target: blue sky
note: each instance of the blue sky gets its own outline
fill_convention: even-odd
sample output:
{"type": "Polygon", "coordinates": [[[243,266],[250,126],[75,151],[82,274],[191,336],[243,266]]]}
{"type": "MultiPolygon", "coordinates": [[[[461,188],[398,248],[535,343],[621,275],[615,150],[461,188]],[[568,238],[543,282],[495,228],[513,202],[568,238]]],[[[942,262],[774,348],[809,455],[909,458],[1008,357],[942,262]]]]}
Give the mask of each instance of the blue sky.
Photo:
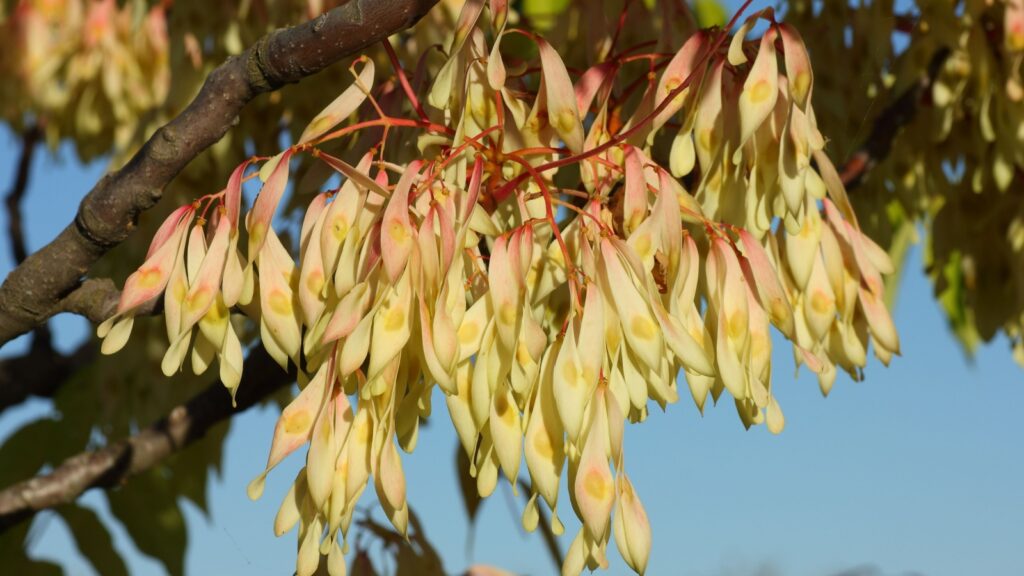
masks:
{"type": "MultiPolygon", "coordinates": [[[[1024,403],[1024,371],[1012,362],[1005,337],[981,349],[973,361],[968,361],[950,334],[922,270],[920,248],[913,249],[895,313],[904,353],[888,369],[872,360],[864,382],[856,383],[841,375],[829,399],[822,399],[815,380],[805,372],[794,378],[790,347],[777,338],[774,365],[775,390],[786,415],[787,427],[782,436],[772,436],[762,427],[745,432],[729,402],[708,410],[703,418],[688,401],[653,413],[645,424],[626,427],[626,468],[648,510],[655,534],[649,574],[826,576],[860,565],[878,566],[884,574],[920,573],[930,576],[1021,574],[1019,550],[1024,537],[1024,461],[1020,454],[1019,414],[1024,403]]],[[[237,417],[227,442],[225,474],[210,480],[210,517],[185,502],[190,537],[186,565],[188,574],[291,574],[295,550],[295,533],[274,539],[271,525],[279,503],[300,464],[301,456],[290,458],[269,479],[263,501],[249,502],[244,486],[263,467],[277,409],[253,409],[237,417]]],[[[454,471],[455,439],[440,395],[430,424],[424,429],[416,453],[404,457],[410,500],[451,573],[479,561],[522,573],[547,574],[554,571],[538,536],[522,534],[518,518],[522,503],[501,486],[480,510],[473,549],[467,550],[467,530],[454,471]]],[[[29,249],[38,249],[72,219],[79,199],[104,170],[102,163],[82,167],[62,152],[37,156],[25,210],[29,249]]],[[[92,574],[59,519],[42,514],[37,520],[39,535],[30,553],[60,561],[73,574],[92,574]]],[[[119,527],[114,529],[116,547],[125,554],[132,574],[162,574],[162,566],[140,554],[119,527]]],[[[24,422],[48,411],[48,403],[36,400],[0,416],[0,441],[24,422]]],[[[59,348],[71,349],[90,329],[80,318],[62,317],[54,321],[59,348]]],[[[18,143],[5,128],[0,131],[0,190],[6,190],[16,161],[18,143]]],[[[564,549],[578,525],[563,497],[564,549]]],[[[83,500],[108,519],[104,494],[93,490],[83,500]]],[[[0,238],[0,276],[12,267],[6,236],[0,238]]],[[[628,572],[614,553],[609,575],[628,572]]],[[[20,341],[3,348],[2,356],[17,353],[27,343],[20,341]]],[[[6,230],[5,214],[0,214],[0,230],[6,230]]]]}

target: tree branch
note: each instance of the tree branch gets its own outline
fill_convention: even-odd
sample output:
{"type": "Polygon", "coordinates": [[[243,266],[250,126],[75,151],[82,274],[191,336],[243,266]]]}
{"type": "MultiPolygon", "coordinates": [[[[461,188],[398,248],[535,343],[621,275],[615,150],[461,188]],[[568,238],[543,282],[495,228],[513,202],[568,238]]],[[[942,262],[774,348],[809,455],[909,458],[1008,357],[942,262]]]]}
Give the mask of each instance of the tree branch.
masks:
{"type": "Polygon", "coordinates": [[[20,404],[30,397],[52,397],[58,388],[72,376],[75,372],[94,358],[99,350],[94,341],[90,340],[68,355],[60,354],[48,346],[42,345],[34,340],[33,345],[27,353],[21,356],[0,360],[0,413],[10,407],[20,404]]]}
{"type": "MultiPolygon", "coordinates": [[[[32,343],[29,351],[23,355],[0,360],[0,412],[19,404],[31,397],[52,397],[61,386],[78,370],[94,359],[99,349],[91,338],[69,355],[64,355],[53,349],[48,328],[45,324],[34,329],[32,343]]],[[[120,292],[110,278],[86,280],[83,284],[62,301],[60,311],[73,313],[84,317],[94,323],[100,323],[114,313],[120,298],[120,292]]],[[[136,310],[136,317],[162,312],[163,299],[157,298],[136,310]]]]}
{"type": "Polygon", "coordinates": [[[37,145],[42,135],[42,130],[38,126],[34,125],[25,130],[22,136],[22,150],[17,166],[14,181],[5,198],[6,207],[8,218],[8,228],[11,245],[12,255],[16,264],[22,263],[27,256],[26,245],[22,223],[21,210],[21,202],[28,188],[28,182],[37,145]]]}
{"type": "Polygon", "coordinates": [[[89,488],[110,488],[122,484],[130,477],[156,465],[169,456],[203,437],[212,426],[249,408],[294,381],[294,373],[283,372],[262,348],[258,348],[246,359],[243,380],[236,395],[237,407],[232,407],[230,396],[218,381],[184,404],[176,407],[165,418],[125,440],[117,442],[97,451],[84,452],[66,460],[50,473],[21,482],[0,491],[0,533],[29,518],[39,511],[74,501],[89,488]]]}
{"type": "MultiPolygon", "coordinates": [[[[19,265],[27,258],[27,249],[22,219],[21,204],[28,189],[29,179],[34,158],[39,143],[44,133],[38,124],[33,124],[24,130],[22,137],[22,147],[16,170],[14,181],[5,198],[8,221],[8,233],[15,265],[19,265]]],[[[33,328],[33,335],[31,347],[33,355],[38,356],[45,354],[53,355],[51,337],[48,326],[43,322],[33,328]]],[[[4,393],[0,392],[0,412],[4,407],[4,393]]]]}
{"type": "Polygon", "coordinates": [[[198,95],[180,115],[158,130],[123,168],[103,178],[81,202],[76,218],[59,236],[12,271],[0,288],[0,346],[37,326],[63,309],[63,300],[77,288],[92,263],[129,236],[140,213],[158,203],[164,188],[190,161],[221,138],[231,128],[242,108],[255,96],[298,81],[417,22],[438,0],[351,0],[307,23],[268,34],[239,56],[229,58],[209,75],[198,95]]]}
{"type": "MultiPolygon", "coordinates": [[[[99,324],[114,314],[120,299],[121,292],[110,278],[92,278],[85,281],[77,288],[61,300],[57,312],[66,312],[85,317],[94,324],[99,324]]],[[[144,316],[162,311],[163,305],[163,298],[157,298],[134,311],[134,316],[144,316]]]]}
{"type": "MultiPolygon", "coordinates": [[[[99,350],[94,341],[89,339],[68,356],[52,349],[48,327],[44,324],[34,329],[32,344],[28,352],[20,356],[0,360],[0,412],[19,404],[31,397],[52,397],[61,386],[78,370],[94,359],[99,350]]],[[[94,279],[87,280],[67,297],[62,300],[60,311],[72,313],[82,316],[94,323],[100,323],[114,313],[120,298],[120,291],[110,278],[94,279]]],[[[136,317],[162,312],[163,299],[157,298],[136,310],[136,317]]]]}
{"type": "Polygon", "coordinates": [[[930,94],[931,89],[951,51],[947,48],[940,48],[932,57],[926,72],[919,81],[914,83],[898,96],[875,120],[871,132],[863,145],[850,157],[841,170],[840,177],[846,188],[856,188],[876,165],[887,157],[897,136],[903,128],[913,120],[923,99],[930,94]]]}

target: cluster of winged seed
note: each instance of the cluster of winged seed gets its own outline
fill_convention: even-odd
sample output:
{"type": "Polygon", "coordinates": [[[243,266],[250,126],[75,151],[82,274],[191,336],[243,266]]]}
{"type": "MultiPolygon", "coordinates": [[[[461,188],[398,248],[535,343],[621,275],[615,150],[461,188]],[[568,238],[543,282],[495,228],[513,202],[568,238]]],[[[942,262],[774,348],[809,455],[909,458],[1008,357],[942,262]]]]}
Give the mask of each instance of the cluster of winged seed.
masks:
{"type": "Polygon", "coordinates": [[[864,156],[871,169],[858,185],[853,202],[859,213],[869,216],[863,227],[893,255],[899,267],[923,229],[923,257],[939,303],[966,351],[972,354],[980,344],[1004,333],[1018,363],[1024,366],[1024,242],[1024,130],[1024,0],[967,0],[957,3],[918,1],[901,6],[826,4],[816,11],[809,3],[792,3],[786,19],[803,29],[829,30],[835,33],[815,35],[810,49],[817,62],[843,61],[850,64],[821,71],[819,97],[832,104],[819,116],[824,131],[834,138],[829,147],[834,157],[864,156]],[[870,137],[864,126],[881,126],[870,137]]]}
{"type": "Polygon", "coordinates": [[[5,20],[0,8],[0,34],[11,43],[0,51],[0,75],[9,80],[0,85],[0,116],[20,126],[28,110],[34,117],[46,120],[46,128],[58,138],[70,136],[79,141],[84,157],[106,152],[113,145],[122,149],[135,134],[139,117],[163,103],[169,88],[170,77],[165,9],[162,3],[140,14],[140,3],[126,3],[122,8],[113,0],[21,0],[5,20]]]}
{"type": "Polygon", "coordinates": [[[1020,192],[1024,162],[1024,83],[1024,0],[1007,0],[1004,7],[971,2],[963,15],[943,14],[943,36],[933,39],[952,47],[932,87],[933,116],[918,134],[942,145],[927,153],[905,144],[895,150],[900,167],[892,169],[904,194],[910,189],[926,197],[918,204],[936,212],[929,225],[929,271],[954,330],[970,353],[983,341],[991,341],[1000,330],[1009,338],[1016,361],[1024,367],[1024,266],[1024,196],[1020,192]],[[1003,7],[1002,42],[993,41],[992,28],[999,22],[993,12],[1003,7]],[[958,171],[956,179],[930,175],[937,167],[942,175],[958,171]],[[941,169],[957,165],[955,170],[941,169]]]}
{"type": "Polygon", "coordinates": [[[663,408],[678,401],[677,376],[681,373],[698,408],[728,391],[745,426],[763,423],[775,434],[784,428],[783,414],[773,394],[769,325],[775,325],[828,392],[838,367],[856,373],[864,366],[869,342],[885,362],[899,350],[896,332],[881,298],[888,256],[860,231],[835,171],[825,155],[810,101],[814,79],[798,34],[765,11],[751,16],[729,45],[725,32],[698,32],[674,54],[624,122],[612,122],[608,104],[625,81],[622,58],[610,54],[573,81],[557,51],[531,32],[510,28],[506,4],[469,0],[463,8],[448,53],[423,106],[410,86],[406,95],[418,119],[387,116],[374,99],[374,63],[364,59],[352,85],[311,122],[296,144],[261,165],[262,188],[245,220],[246,251],[240,251],[241,187],[252,160],[236,168],[225,190],[176,211],[159,230],[144,265],[127,280],[118,313],[99,328],[107,354],[124,345],[139,307],[163,295],[170,344],[162,368],[173,374],[189,359],[196,373],[219,361],[221,378],[232,392],[240,383],[242,351],[229,315],[239,311],[260,324],[262,346],[283,366],[298,366],[301,392],[280,414],[265,469],[248,488],[258,498],[267,472],[307,442],[306,463],[280,508],[274,527],[279,535],[299,524],[298,575],[313,574],[325,554],[331,575],[344,574],[344,545],[356,504],[371,479],[384,512],[399,532],[406,533],[409,510],[400,453],[415,449],[420,421],[430,415],[435,384],[442,392],[481,496],[490,495],[502,475],[512,482],[526,473],[533,494],[522,517],[528,531],[538,527],[540,499],[552,512],[552,532],[563,533],[556,509],[564,470],[572,509],[582,522],[562,568],[565,575],[607,564],[607,545],[612,536],[625,563],[642,574],[651,548],[651,526],[624,466],[624,423],[644,421],[651,399],[663,408]],[[273,226],[294,156],[307,155],[344,176],[343,185],[311,199],[302,222],[297,263],[273,226]],[[328,143],[369,127],[420,131],[418,158],[401,166],[384,161],[384,146],[372,148],[354,166],[322,149],[328,143]],[[501,40],[511,34],[524,35],[536,45],[540,68],[502,60],[501,40]],[[677,130],[668,158],[660,159],[651,141],[668,126],[677,130]],[[379,117],[336,128],[366,102],[379,117]],[[761,40],[745,40],[757,20],[768,22],[761,40]]]}

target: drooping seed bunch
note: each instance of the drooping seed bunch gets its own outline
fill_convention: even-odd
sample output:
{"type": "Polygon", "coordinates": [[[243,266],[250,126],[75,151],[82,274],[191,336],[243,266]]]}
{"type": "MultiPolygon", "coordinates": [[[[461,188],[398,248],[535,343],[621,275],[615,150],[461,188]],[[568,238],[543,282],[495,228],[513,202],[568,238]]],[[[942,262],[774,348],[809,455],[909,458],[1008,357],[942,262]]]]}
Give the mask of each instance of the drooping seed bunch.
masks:
{"type": "Polygon", "coordinates": [[[218,360],[222,380],[232,392],[240,382],[242,350],[229,316],[237,310],[259,323],[262,345],[282,366],[297,365],[301,391],[277,421],[266,469],[248,487],[259,498],[266,474],[286,456],[308,443],[306,460],[274,522],[278,535],[299,524],[298,574],[312,574],[325,554],[330,574],[344,574],[343,545],[358,500],[372,478],[381,507],[399,532],[406,533],[409,507],[399,450],[414,450],[420,421],[430,415],[433,386],[440,387],[482,497],[494,491],[500,472],[514,484],[524,458],[533,494],[523,514],[524,527],[533,531],[539,522],[538,498],[552,510],[552,531],[563,532],[556,510],[563,470],[568,469],[570,504],[583,524],[565,559],[564,574],[604,565],[610,537],[629,566],[643,573],[651,547],[650,525],[624,467],[623,424],[645,420],[650,399],[664,407],[678,400],[677,375],[682,371],[697,407],[728,390],[746,427],[764,422],[774,434],[783,430],[783,414],[772,392],[770,323],[792,342],[798,359],[817,373],[826,394],[839,367],[858,375],[870,343],[886,363],[900,345],[882,298],[882,274],[892,271],[886,254],[861,233],[818,131],[811,103],[813,77],[800,35],[765,11],[750,17],[728,45],[724,31],[698,32],[672,56],[644,55],[664,72],[640,77],[647,89],[626,118],[620,100],[630,78],[624,71],[636,51],[608,52],[574,82],[556,49],[535,34],[511,27],[505,2],[466,1],[424,107],[394,59],[414,119],[386,115],[374,96],[375,66],[369,59],[353,65],[354,83],[308,125],[295,144],[271,159],[254,159],[236,168],[225,189],[178,210],[160,227],[144,265],[127,280],[118,313],[99,328],[107,354],[124,346],[136,311],[162,294],[170,344],[163,369],[172,375],[188,360],[198,374],[218,360]],[[290,177],[290,159],[305,153],[344,176],[343,185],[311,199],[299,232],[299,257],[296,263],[272,224],[290,177]],[[357,132],[384,128],[384,137],[352,166],[323,147],[357,132]],[[384,145],[388,130],[420,129],[413,161],[395,165],[383,157],[396,151],[384,145]],[[245,220],[246,250],[242,252],[241,193],[248,166],[259,162],[262,188],[245,220]],[[502,42],[516,34],[534,43],[540,67],[502,55],[502,42]],[[669,156],[659,160],[656,139],[671,127],[669,156]],[[760,19],[768,24],[759,41],[745,38],[760,19]],[[361,121],[336,127],[361,109],[361,121]]]}
{"type": "Polygon", "coordinates": [[[26,114],[47,120],[47,129],[57,135],[93,140],[81,150],[86,156],[107,151],[111,146],[124,147],[137,129],[139,117],[162,104],[169,90],[170,76],[165,8],[162,3],[141,14],[139,4],[126,3],[122,8],[113,0],[21,0],[7,19],[0,17],[0,34],[10,42],[0,53],[0,72],[6,80],[0,88],[0,116],[16,126],[25,121],[26,114]]]}
{"type": "Polygon", "coordinates": [[[853,200],[867,231],[899,261],[923,230],[924,265],[934,285],[936,298],[968,354],[1003,333],[1019,364],[1024,365],[1024,244],[1024,131],[1019,130],[1024,118],[1024,0],[967,0],[957,3],[919,1],[899,6],[876,3],[853,7],[843,3],[825,3],[818,11],[809,3],[792,2],[786,19],[804,29],[827,29],[835,33],[815,35],[810,50],[817,62],[844,61],[844,66],[821,71],[818,95],[833,105],[821,110],[822,129],[834,137],[834,157],[850,157],[867,141],[877,147],[866,127],[879,124],[892,131],[892,116],[877,118],[892,105],[904,125],[892,134],[886,148],[874,151],[878,163],[858,185],[853,200]],[[917,85],[926,87],[919,96],[907,97],[917,85]]]}

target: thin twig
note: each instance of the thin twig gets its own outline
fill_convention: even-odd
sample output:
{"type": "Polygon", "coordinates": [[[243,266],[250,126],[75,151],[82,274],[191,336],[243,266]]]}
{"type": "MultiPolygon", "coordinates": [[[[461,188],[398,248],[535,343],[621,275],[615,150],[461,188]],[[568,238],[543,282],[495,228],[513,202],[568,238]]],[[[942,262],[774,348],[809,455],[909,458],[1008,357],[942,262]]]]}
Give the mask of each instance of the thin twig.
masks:
{"type": "Polygon", "coordinates": [[[382,43],[388,55],[402,88],[421,121],[429,122],[429,118],[427,115],[408,80],[401,63],[396,53],[389,40],[385,39],[382,43]]]}
{"type": "Polygon", "coordinates": [[[417,22],[438,0],[351,0],[304,24],[270,33],[238,56],[229,58],[209,75],[197,96],[182,113],[158,130],[122,169],[103,178],[81,202],[76,219],[54,240],[15,268],[0,287],[0,346],[46,321],[49,317],[62,310],[62,299],[77,288],[93,263],[129,236],[140,214],[158,203],[165,188],[195,157],[221,139],[232,126],[240,111],[256,96],[313,75],[341,59],[358,52],[417,22]]]}
{"type": "Polygon", "coordinates": [[[840,177],[844,185],[849,189],[856,188],[876,165],[887,158],[898,135],[914,118],[924,98],[928,95],[944,64],[951,52],[948,48],[941,48],[932,56],[925,74],[900,94],[896,98],[888,107],[881,112],[872,125],[872,130],[862,146],[852,154],[841,170],[840,177]]]}
{"type": "MultiPolygon", "coordinates": [[[[550,556],[553,564],[560,570],[564,562],[564,557],[557,537],[552,531],[550,521],[540,504],[536,503],[539,516],[538,526],[542,538],[550,556]]],[[[532,490],[525,480],[519,479],[517,483],[525,499],[529,500],[532,490]]]]}
{"type": "MultiPolygon", "coordinates": [[[[28,190],[29,180],[36,150],[43,135],[40,125],[34,124],[25,129],[22,135],[22,147],[13,183],[5,198],[5,203],[8,219],[8,233],[15,265],[20,265],[26,258],[28,253],[23,224],[21,204],[28,190]]],[[[32,350],[34,354],[53,354],[51,333],[47,325],[43,323],[33,329],[32,350]]],[[[0,411],[4,407],[0,401],[0,411]]]]}
{"type": "Polygon", "coordinates": [[[98,350],[94,342],[90,340],[71,353],[65,355],[50,349],[43,349],[35,345],[24,355],[0,360],[0,413],[9,408],[19,404],[31,397],[51,397],[71,376],[95,357],[98,350]]]}
{"type": "Polygon", "coordinates": [[[27,256],[26,244],[22,222],[21,203],[28,188],[29,178],[37,145],[42,136],[42,132],[36,124],[25,129],[22,135],[21,151],[16,170],[14,182],[5,197],[5,202],[8,219],[8,228],[11,245],[12,255],[16,264],[21,264],[27,256]]]}
{"type": "Polygon", "coordinates": [[[253,406],[294,381],[294,375],[282,371],[261,347],[250,354],[245,363],[243,380],[236,396],[237,406],[233,408],[230,395],[220,383],[216,382],[184,404],[173,408],[166,417],[126,439],[111,444],[100,450],[83,452],[66,460],[50,473],[20,482],[0,491],[0,533],[33,516],[36,512],[74,501],[89,488],[110,488],[122,484],[132,476],[158,465],[167,457],[202,438],[213,426],[253,406]]]}

